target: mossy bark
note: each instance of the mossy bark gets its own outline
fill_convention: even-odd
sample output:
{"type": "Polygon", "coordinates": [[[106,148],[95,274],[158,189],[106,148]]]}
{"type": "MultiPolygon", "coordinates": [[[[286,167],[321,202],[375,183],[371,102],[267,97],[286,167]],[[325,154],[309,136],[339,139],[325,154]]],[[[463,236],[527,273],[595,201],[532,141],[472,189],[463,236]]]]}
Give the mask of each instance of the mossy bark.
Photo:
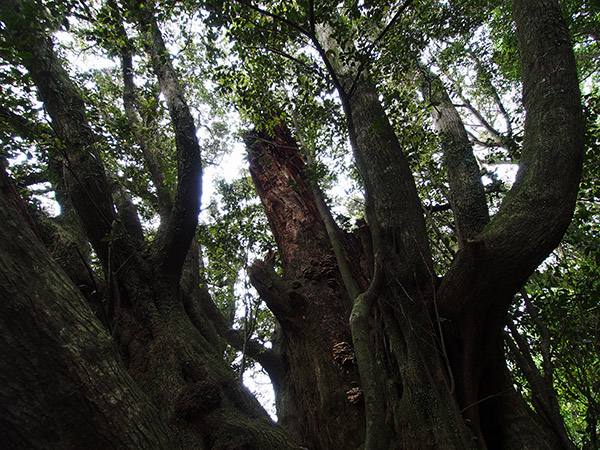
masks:
{"type": "Polygon", "coordinates": [[[108,448],[168,448],[170,429],[155,406],[129,375],[115,354],[113,341],[91,311],[82,295],[4,198],[0,194],[0,219],[3,225],[3,238],[0,243],[0,294],[2,298],[0,320],[0,339],[4,354],[0,361],[0,433],[4,447],[8,449],[33,448],[95,449],[108,448]]]}
{"type": "MultiPolygon", "coordinates": [[[[386,399],[386,441],[391,448],[561,448],[559,436],[515,393],[504,358],[502,334],[509,302],[531,273],[560,241],[572,214],[581,166],[583,133],[576,72],[567,31],[557,4],[543,0],[536,2],[515,2],[514,12],[522,48],[525,105],[527,117],[522,161],[516,183],[488,225],[479,182],[471,165],[465,178],[453,164],[448,168],[455,176],[452,189],[459,191],[474,179],[479,193],[471,197],[471,188],[455,198],[464,228],[459,254],[441,281],[433,272],[420,205],[406,159],[379,101],[377,91],[365,65],[348,59],[355,49],[340,48],[329,27],[318,26],[319,36],[315,38],[342,99],[354,154],[366,190],[367,214],[373,250],[364,260],[383,260],[384,281],[375,293],[370,341],[378,359],[368,364],[382,366],[386,399]],[[476,215],[474,221],[466,220],[473,211],[476,215]],[[336,59],[343,53],[345,62],[336,59]]],[[[281,237],[277,242],[283,254],[293,254],[299,250],[295,240],[291,244],[281,237]]],[[[365,290],[373,271],[369,267],[362,274],[365,290]]],[[[462,139],[459,160],[464,160],[469,148],[462,139]]],[[[290,308],[285,298],[274,305],[283,312],[290,308]]],[[[380,418],[366,416],[367,426],[380,418]]],[[[368,361],[369,351],[355,355],[368,361]]],[[[283,202],[276,215],[283,215],[283,202]]],[[[368,444],[377,448],[381,440],[368,444]]],[[[264,288],[265,299],[272,292],[264,288]]],[[[363,326],[354,332],[364,334],[363,326]]]]}

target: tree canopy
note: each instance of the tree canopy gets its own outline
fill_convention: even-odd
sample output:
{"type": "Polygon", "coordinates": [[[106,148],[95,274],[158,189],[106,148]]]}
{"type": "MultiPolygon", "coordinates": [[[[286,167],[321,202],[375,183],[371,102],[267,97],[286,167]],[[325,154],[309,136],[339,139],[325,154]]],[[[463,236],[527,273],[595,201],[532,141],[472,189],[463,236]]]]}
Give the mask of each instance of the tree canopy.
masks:
{"type": "Polygon", "coordinates": [[[0,130],[1,148],[0,341],[0,440],[7,448],[324,449],[595,449],[600,445],[599,273],[600,6],[579,0],[447,1],[344,2],[221,0],[4,0],[0,5],[0,130]],[[275,394],[276,423],[243,384],[245,377],[265,373],[275,394]],[[205,176],[233,153],[245,153],[244,168],[234,177],[211,180],[205,176]]]}

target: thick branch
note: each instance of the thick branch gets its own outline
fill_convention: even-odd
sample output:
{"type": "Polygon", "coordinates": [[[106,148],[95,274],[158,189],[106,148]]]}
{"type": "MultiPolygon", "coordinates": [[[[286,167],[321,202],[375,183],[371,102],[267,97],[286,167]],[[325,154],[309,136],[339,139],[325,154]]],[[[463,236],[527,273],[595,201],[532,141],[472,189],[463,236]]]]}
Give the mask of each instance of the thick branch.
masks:
{"type": "Polygon", "coordinates": [[[173,208],[168,220],[160,224],[155,243],[154,254],[159,264],[164,271],[178,279],[197,225],[197,219],[200,209],[202,165],[199,145],[196,134],[196,127],[185,98],[183,89],[179,82],[177,74],[172,64],[153,11],[137,11],[147,42],[147,50],[151,57],[154,71],[158,78],[160,88],[165,98],[174,129],[177,152],[178,183],[173,208]]]}
{"type": "Polygon", "coordinates": [[[379,255],[375,255],[376,262],[373,279],[368,289],[356,297],[349,321],[352,333],[353,344],[365,399],[366,421],[365,450],[387,449],[385,402],[383,386],[380,374],[382,369],[378,367],[370,335],[371,327],[369,323],[372,308],[377,299],[378,293],[384,283],[385,277],[379,255]]]}
{"type": "Polygon", "coordinates": [[[231,346],[239,351],[245,350],[246,355],[258,362],[268,374],[276,390],[280,386],[285,374],[283,365],[281,359],[277,353],[273,350],[265,347],[258,342],[253,340],[244,340],[241,334],[238,330],[230,329],[223,336],[231,346]]]}
{"type": "Polygon", "coordinates": [[[252,284],[256,289],[269,308],[280,322],[285,323],[290,316],[293,316],[294,312],[287,293],[290,288],[289,284],[279,277],[270,265],[261,261],[255,261],[248,270],[248,274],[252,284]]]}
{"type": "Polygon", "coordinates": [[[127,231],[135,246],[139,248],[145,246],[145,238],[137,210],[133,203],[130,195],[120,183],[115,179],[113,182],[113,195],[120,222],[127,231]]]}
{"type": "Polygon", "coordinates": [[[451,191],[451,202],[457,228],[460,248],[464,246],[465,240],[474,238],[482,230],[489,220],[489,214],[484,190],[478,165],[464,125],[440,79],[436,76],[426,67],[420,67],[421,76],[424,81],[421,90],[424,96],[433,104],[432,113],[435,127],[441,136],[444,159],[451,191]]]}
{"type": "Polygon", "coordinates": [[[0,193],[12,206],[16,210],[23,220],[39,238],[39,234],[37,228],[33,220],[27,210],[26,206],[21,197],[18,193],[14,183],[6,171],[3,163],[0,159],[0,193]]]}
{"type": "Polygon", "coordinates": [[[559,6],[551,0],[519,1],[514,2],[514,12],[521,49],[523,73],[523,95],[526,112],[525,132],[522,157],[516,181],[504,200],[499,211],[478,237],[469,256],[464,252],[455,260],[440,289],[447,310],[440,313],[446,317],[459,317],[464,308],[473,308],[474,302],[482,307],[501,297],[506,304],[520,288],[527,278],[560,241],[571,219],[578,190],[583,154],[583,123],[576,67],[567,29],[559,6]],[[480,275],[478,286],[473,286],[467,275],[475,270],[480,275]],[[455,302],[457,298],[462,299],[459,305],[455,302]]]}
{"type": "Polygon", "coordinates": [[[362,67],[359,59],[347,57],[357,54],[354,48],[341,48],[331,26],[321,24],[318,28],[319,38],[325,51],[322,56],[340,80],[338,88],[346,116],[350,140],[358,168],[365,185],[368,218],[372,233],[375,253],[394,254],[401,279],[411,283],[417,279],[429,280],[431,258],[426,235],[425,222],[412,173],[394,130],[379,99],[375,83],[370,77],[367,68],[361,69],[359,77],[355,71],[362,67]],[[352,92],[345,91],[343,86],[353,86],[352,92]]]}
{"type": "MultiPolygon", "coordinates": [[[[470,420],[477,421],[481,415],[494,422],[498,416],[491,408],[493,402],[478,404],[481,393],[512,389],[501,349],[501,337],[509,304],[530,275],[560,241],[571,219],[578,190],[583,154],[583,124],[576,67],[566,25],[558,4],[552,0],[515,0],[514,13],[521,46],[524,100],[526,119],[522,158],[516,182],[504,199],[499,211],[477,237],[468,241],[458,253],[437,291],[439,315],[445,318],[452,366],[457,382],[457,395],[463,408],[477,402],[478,406],[468,410],[470,420]],[[479,361],[478,370],[472,370],[468,365],[474,360],[479,361]],[[484,383],[482,377],[491,376],[484,383]]],[[[510,415],[530,415],[526,408],[520,406],[513,395],[495,401],[510,415]]],[[[498,422],[497,426],[504,428],[507,435],[514,434],[511,421],[498,422]]],[[[545,432],[553,433],[548,427],[545,432]]]]}
{"type": "Polygon", "coordinates": [[[124,106],[127,119],[142,153],[156,191],[158,202],[158,208],[160,217],[167,221],[172,208],[172,202],[170,194],[166,186],[165,176],[156,159],[154,145],[151,138],[145,133],[138,113],[139,109],[139,102],[133,78],[132,54],[123,51],[122,58],[122,69],[124,85],[124,106]]]}
{"type": "Polygon", "coordinates": [[[140,107],[139,96],[134,81],[134,72],[132,59],[135,47],[128,35],[121,19],[122,13],[120,8],[115,0],[108,0],[107,6],[114,11],[111,16],[113,29],[116,35],[114,41],[110,43],[116,48],[121,55],[121,59],[123,82],[123,101],[126,118],[137,143],[141,150],[153,184],[156,191],[156,197],[158,201],[158,210],[162,223],[167,221],[173,205],[170,193],[166,185],[164,173],[159,164],[156,157],[156,140],[151,137],[151,133],[144,127],[143,123],[149,124],[153,122],[140,107]]]}

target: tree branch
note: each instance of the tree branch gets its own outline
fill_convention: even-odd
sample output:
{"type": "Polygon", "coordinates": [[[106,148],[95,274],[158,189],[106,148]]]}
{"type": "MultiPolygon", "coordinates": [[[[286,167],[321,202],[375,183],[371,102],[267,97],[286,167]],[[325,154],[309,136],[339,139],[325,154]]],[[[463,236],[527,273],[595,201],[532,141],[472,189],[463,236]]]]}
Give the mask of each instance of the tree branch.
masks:
{"type": "Polygon", "coordinates": [[[76,86],[72,82],[55,53],[51,39],[43,28],[30,26],[31,17],[24,17],[21,12],[22,2],[8,0],[2,4],[3,13],[12,16],[14,20],[6,21],[5,31],[10,35],[23,64],[31,75],[45,108],[52,119],[52,127],[62,142],[65,160],[64,179],[71,199],[88,237],[104,266],[108,266],[109,240],[116,251],[114,255],[121,259],[118,265],[128,258],[132,250],[125,238],[115,242],[112,232],[116,214],[105,172],[96,144],[96,139],[87,120],[85,106],[76,86]]]}
{"type": "Polygon", "coordinates": [[[401,15],[410,5],[414,0],[405,0],[405,1],[390,21],[373,42],[375,44],[382,40],[394,25],[401,15]]]}
{"type": "Polygon", "coordinates": [[[268,374],[274,386],[276,391],[282,382],[285,372],[281,359],[277,353],[272,349],[268,349],[258,342],[251,339],[244,339],[238,330],[231,329],[221,334],[232,347],[240,351],[244,348],[245,354],[253,359],[261,365],[268,374]]]}
{"type": "MultiPolygon", "coordinates": [[[[166,186],[164,173],[160,167],[155,155],[154,143],[148,137],[145,132],[140,119],[143,114],[140,109],[138,95],[134,80],[134,74],[131,48],[133,47],[131,42],[122,23],[120,22],[114,25],[117,32],[120,43],[126,43],[121,48],[121,54],[122,72],[124,85],[123,92],[123,102],[126,116],[135,138],[142,151],[143,156],[155,188],[158,201],[158,208],[161,221],[167,222],[173,205],[171,196],[166,186]]],[[[118,13],[118,5],[112,0],[109,4],[118,13]]]]}
{"type": "Polygon", "coordinates": [[[393,253],[398,264],[399,278],[414,281],[421,277],[428,281],[430,270],[424,266],[431,264],[430,254],[421,204],[416,188],[414,178],[397,136],[379,99],[379,93],[367,70],[363,72],[355,83],[355,73],[347,67],[350,65],[360,66],[359,60],[348,63],[340,58],[340,53],[353,54],[340,48],[338,40],[342,37],[334,35],[332,27],[322,26],[319,32],[324,48],[328,52],[322,56],[328,61],[330,66],[338,68],[338,74],[340,82],[337,86],[346,117],[350,141],[361,177],[365,185],[368,221],[372,233],[374,252],[384,254],[393,253]],[[354,85],[352,94],[344,90],[344,85],[354,85]]]}
{"type": "Polygon", "coordinates": [[[482,126],[493,136],[500,142],[503,140],[504,136],[491,125],[482,115],[477,108],[475,108],[469,100],[463,95],[462,90],[458,85],[450,76],[447,72],[444,72],[444,75],[450,80],[451,84],[452,91],[459,97],[462,102],[462,106],[468,109],[482,126]]]}
{"type": "Polygon", "coordinates": [[[311,35],[315,36],[315,28],[316,24],[315,20],[314,1],[315,0],[308,0],[309,10],[309,21],[310,31],[311,35]]]}
{"type": "MultiPolygon", "coordinates": [[[[326,203],[322,192],[314,178],[309,178],[309,182],[319,214],[325,226],[326,231],[334,251],[339,269],[347,292],[350,299],[354,301],[360,293],[359,286],[355,279],[350,265],[346,257],[346,253],[344,250],[344,246],[340,238],[340,231],[332,216],[330,211],[326,203]]],[[[315,165],[307,148],[296,117],[295,110],[292,110],[292,119],[301,144],[301,148],[309,166],[315,165]]]]}
{"type": "Polygon", "coordinates": [[[423,81],[421,85],[421,91],[424,97],[433,105],[432,112],[435,127],[442,137],[441,144],[444,154],[444,164],[446,168],[450,187],[450,200],[455,218],[458,234],[459,246],[463,247],[466,240],[474,238],[482,230],[489,220],[489,212],[478,164],[475,158],[464,124],[444,87],[440,78],[433,74],[427,67],[420,65],[419,70],[423,81]]]}
{"type": "Polygon", "coordinates": [[[280,322],[285,323],[298,312],[288,297],[287,293],[290,289],[289,284],[279,277],[268,263],[261,261],[256,261],[248,268],[248,274],[252,284],[270,309],[280,322]]]}
{"type": "Polygon", "coordinates": [[[0,193],[12,206],[22,219],[31,229],[35,233],[36,237],[41,238],[36,226],[32,218],[27,210],[26,206],[18,192],[13,181],[6,171],[3,161],[0,159],[0,193]]]}
{"type": "Polygon", "coordinates": [[[465,308],[473,309],[474,303],[485,309],[494,301],[501,300],[506,306],[533,271],[558,244],[570,222],[576,199],[582,166],[584,129],[576,67],[567,29],[558,4],[552,0],[518,1],[514,2],[514,12],[521,49],[523,73],[523,94],[526,116],[523,151],[516,180],[493,219],[477,237],[469,256],[465,251],[459,255],[448,272],[440,288],[443,292],[443,316],[459,319],[465,308]],[[478,275],[479,285],[474,287],[468,277],[474,270],[478,275]],[[458,306],[456,298],[463,299],[458,306]]]}
{"type": "Polygon", "coordinates": [[[240,4],[263,15],[271,18],[278,22],[282,23],[286,25],[304,35],[309,37],[312,33],[296,23],[281,16],[260,8],[261,7],[256,6],[249,2],[242,0],[234,0],[235,2],[240,4]]]}
{"type": "Polygon", "coordinates": [[[158,78],[161,91],[165,98],[175,133],[177,153],[178,185],[172,210],[167,221],[161,222],[153,248],[154,256],[164,272],[178,280],[191,242],[194,236],[200,209],[202,166],[199,143],[196,134],[196,128],[177,75],[171,61],[155,17],[153,9],[145,10],[143,6],[133,12],[136,12],[146,40],[146,48],[151,57],[153,69],[158,78]]]}
{"type": "Polygon", "coordinates": [[[373,279],[368,289],[356,297],[349,320],[352,336],[353,344],[365,399],[366,423],[365,450],[382,450],[387,448],[386,427],[386,410],[383,384],[380,375],[382,370],[378,367],[370,336],[371,325],[370,327],[369,320],[374,303],[377,299],[378,293],[385,281],[385,276],[380,255],[376,253],[373,279]]]}
{"type": "Polygon", "coordinates": [[[0,118],[4,122],[16,133],[24,139],[31,140],[42,137],[50,137],[52,131],[47,126],[41,123],[33,122],[13,112],[2,104],[0,104],[0,118]]]}
{"type": "MultiPolygon", "coordinates": [[[[505,121],[507,132],[507,137],[512,138],[513,134],[511,117],[510,116],[505,108],[496,88],[493,84],[489,76],[485,75],[484,78],[488,88],[497,106],[505,121]]],[[[483,67],[480,59],[470,51],[468,48],[466,53],[468,54],[476,66],[480,73],[486,74],[490,72],[483,67]]]]}

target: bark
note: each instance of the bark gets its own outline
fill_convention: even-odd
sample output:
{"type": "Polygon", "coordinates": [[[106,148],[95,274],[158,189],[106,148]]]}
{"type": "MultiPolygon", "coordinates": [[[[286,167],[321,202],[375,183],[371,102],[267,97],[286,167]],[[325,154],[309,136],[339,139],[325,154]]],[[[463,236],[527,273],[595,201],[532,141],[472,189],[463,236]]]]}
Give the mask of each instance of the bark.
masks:
{"type": "Polygon", "coordinates": [[[440,315],[446,319],[452,369],[457,381],[457,395],[466,415],[475,423],[480,420],[488,442],[497,442],[498,448],[556,448],[560,446],[556,434],[531,413],[514,392],[505,366],[502,348],[502,330],[508,305],[514,295],[533,271],[559,242],[570,220],[575,202],[583,152],[583,127],[576,69],[566,27],[558,5],[553,2],[537,1],[533,2],[514,2],[514,14],[521,46],[524,104],[527,111],[522,159],[515,184],[503,202],[499,211],[481,233],[458,254],[438,291],[440,315]]]}
{"type": "Polygon", "coordinates": [[[114,343],[94,316],[76,287],[54,261],[25,223],[8,203],[4,195],[0,195],[0,218],[4,237],[0,242],[0,294],[2,298],[0,321],[0,339],[4,355],[0,362],[0,434],[6,449],[32,448],[131,448],[169,448],[169,429],[157,410],[126,372],[114,352],[114,343]]]}
{"type": "MultiPolygon", "coordinates": [[[[0,246],[0,293],[4,299],[0,327],[0,337],[6,357],[0,367],[2,383],[0,408],[2,441],[7,448],[170,448],[240,448],[244,445],[251,445],[255,448],[294,448],[284,435],[271,423],[248,393],[241,388],[223,366],[204,358],[205,366],[192,364],[192,350],[199,338],[193,336],[184,355],[188,358],[186,366],[175,368],[190,381],[176,398],[175,409],[178,421],[169,420],[163,409],[173,407],[173,402],[164,397],[158,402],[156,392],[143,393],[139,386],[149,388],[146,377],[157,376],[156,372],[143,376],[137,373],[135,383],[115,355],[115,344],[92,314],[81,295],[2,196],[0,200],[0,217],[5,237],[0,246]],[[191,427],[204,437],[190,442],[191,427]]],[[[147,366],[165,364],[159,374],[172,373],[168,365],[183,356],[170,346],[178,341],[156,343],[167,339],[163,336],[140,344],[149,346],[148,353],[139,356],[154,359],[147,366]]],[[[177,379],[169,378],[170,383],[178,383],[177,379]]]]}
{"type": "Polygon", "coordinates": [[[123,13],[116,0],[107,0],[107,6],[110,11],[109,15],[116,39],[106,44],[113,45],[121,57],[121,65],[123,80],[123,104],[127,121],[136,141],[139,146],[156,192],[157,205],[158,213],[164,222],[168,221],[169,216],[173,207],[171,194],[167,185],[164,173],[156,156],[159,143],[156,137],[156,131],[153,126],[155,119],[140,107],[140,101],[134,78],[133,56],[135,52],[135,47],[128,35],[122,20],[123,13]]]}
{"type": "MultiPolygon", "coordinates": [[[[367,444],[372,448],[380,448],[388,445],[400,448],[473,448],[473,433],[467,428],[452,395],[452,385],[439,341],[434,291],[437,283],[428,245],[422,208],[411,171],[398,139],[380,102],[377,90],[366,65],[359,63],[360,58],[345,64],[341,56],[357,55],[354,49],[342,49],[328,26],[322,26],[319,33],[319,41],[329,65],[335,72],[338,90],[345,111],[351,143],[357,165],[365,186],[367,219],[370,227],[375,258],[384,261],[382,285],[367,295],[377,297],[376,308],[375,338],[370,341],[376,352],[376,364],[383,368],[384,372],[388,436],[379,436],[367,444]]],[[[374,429],[383,429],[384,425],[374,423],[380,419],[367,417],[367,425],[374,429]]],[[[367,363],[367,367],[373,368],[373,363],[367,363]]]]}
{"type": "Polygon", "coordinates": [[[29,71],[38,88],[38,93],[52,119],[52,127],[64,145],[64,178],[71,200],[80,213],[82,224],[103,265],[108,265],[109,242],[116,215],[105,174],[95,140],[85,114],[85,107],[80,96],[54,52],[51,40],[39,30],[24,32],[27,26],[26,19],[18,16],[20,9],[18,2],[6,1],[3,8],[10,8],[17,12],[4,12],[16,17],[7,28],[7,32],[15,43],[19,42],[19,49],[24,56],[22,61],[29,71]]]}
{"type": "MultiPolygon", "coordinates": [[[[386,370],[389,417],[392,425],[391,437],[407,448],[467,448],[471,446],[498,448],[519,448],[531,446],[558,448],[561,442],[527,406],[513,389],[503,354],[502,332],[509,300],[562,236],[572,213],[580,171],[582,126],[576,75],[565,28],[556,5],[537,5],[535,14],[517,1],[514,13],[521,36],[524,70],[525,103],[528,115],[523,159],[517,182],[493,221],[484,228],[487,218],[482,192],[469,187],[470,182],[478,183],[472,167],[465,170],[451,159],[462,162],[472,153],[466,146],[456,155],[449,155],[454,194],[472,206],[459,213],[464,243],[450,270],[439,287],[431,268],[420,205],[408,165],[379,100],[367,66],[358,62],[354,49],[340,47],[328,25],[318,26],[319,36],[313,40],[330,71],[343,103],[355,158],[366,189],[368,217],[375,253],[381,251],[385,265],[385,283],[376,292],[377,337],[371,343],[376,349],[379,362],[386,370]],[[471,223],[466,214],[477,212],[471,223]],[[551,66],[562,70],[548,71],[551,66]],[[556,28],[556,36],[548,31],[556,28]]],[[[462,144],[465,136],[445,118],[440,124],[462,144]]],[[[374,448],[385,444],[377,440],[368,444],[374,448]]]]}
{"type": "MultiPolygon", "coordinates": [[[[276,125],[273,135],[257,132],[248,137],[251,171],[282,257],[282,275],[278,275],[268,260],[251,267],[251,280],[281,325],[274,366],[280,422],[301,445],[317,449],[360,448],[368,428],[367,448],[499,448],[561,448],[559,438],[515,393],[504,358],[503,331],[509,300],[562,236],[572,214],[582,155],[582,125],[575,67],[565,27],[557,5],[547,0],[515,1],[514,11],[522,48],[525,104],[527,116],[522,164],[515,185],[490,223],[472,239],[467,239],[440,285],[432,270],[421,206],[408,163],[382,106],[366,64],[340,65],[340,47],[327,29],[317,42],[340,91],[355,157],[366,188],[368,228],[364,240],[338,232],[353,277],[362,294],[348,294],[331,241],[336,233],[328,233],[307,179],[297,145],[284,127],[276,125]],[[376,405],[365,413],[361,401],[361,385],[370,402],[385,393],[385,418],[376,405]],[[348,322],[354,305],[356,313],[352,331],[348,322]]],[[[38,87],[55,130],[64,144],[67,189],[116,294],[115,345],[130,377],[118,367],[111,342],[62,273],[58,273],[12,212],[0,218],[14,238],[0,244],[2,307],[0,337],[10,357],[0,367],[2,423],[15,446],[42,448],[56,445],[39,439],[56,439],[60,447],[126,447],[134,439],[138,448],[152,448],[143,441],[150,433],[156,446],[168,441],[168,448],[297,448],[297,444],[270,420],[222,361],[220,339],[202,323],[202,314],[212,314],[205,297],[198,299],[198,255],[190,247],[199,206],[200,158],[194,138],[195,128],[156,23],[148,10],[139,10],[149,50],[177,135],[179,182],[173,208],[152,248],[141,247],[133,226],[120,223],[80,95],[55,56],[47,33],[19,17],[21,5],[35,3],[7,0],[0,5],[1,14],[17,18],[4,24],[38,87]],[[33,417],[26,403],[37,405],[40,412],[33,417]],[[52,377],[59,377],[55,389],[46,389],[52,377]],[[105,416],[114,421],[110,434],[104,422],[105,416]]],[[[129,208],[125,198],[119,215],[129,208]]]]}
{"type": "Polygon", "coordinates": [[[112,325],[108,302],[110,298],[105,288],[105,283],[90,264],[90,254],[91,250],[88,240],[74,211],[66,206],[64,197],[61,203],[61,214],[55,218],[50,218],[42,211],[35,211],[32,216],[36,224],[41,240],[59,266],[63,270],[85,298],[93,312],[107,330],[111,330],[112,325]]]}
{"type": "Polygon", "coordinates": [[[0,193],[8,200],[31,230],[37,235],[40,235],[32,218],[27,210],[26,206],[22,199],[18,193],[16,188],[5,169],[3,161],[0,161],[0,193]]]}
{"type": "Polygon", "coordinates": [[[177,165],[178,183],[171,213],[167,219],[162,221],[158,231],[153,255],[162,272],[178,280],[192,239],[195,233],[200,206],[202,179],[202,166],[200,149],[196,133],[196,127],[185,98],[183,90],[171,61],[155,16],[154,8],[142,2],[133,11],[137,16],[144,33],[147,51],[151,57],[153,69],[158,79],[161,91],[165,98],[174,130],[177,152],[177,165]]]}
{"type": "MultiPolygon", "coordinates": [[[[132,55],[124,50],[122,56],[122,67],[124,86],[124,103],[125,111],[129,125],[133,131],[136,141],[139,145],[156,191],[158,210],[160,216],[167,220],[172,208],[172,199],[166,184],[165,176],[157,160],[155,152],[156,152],[154,143],[147,130],[145,130],[142,124],[152,122],[147,120],[142,122],[139,112],[139,103],[133,77],[133,70],[132,55]]],[[[125,31],[122,30],[126,39],[125,31]]]]}
{"type": "MultiPolygon", "coordinates": [[[[277,275],[268,261],[254,263],[250,270],[251,281],[276,317],[282,329],[275,348],[283,364],[284,376],[275,386],[279,422],[305,446],[312,449],[358,448],[363,439],[364,421],[359,379],[352,350],[348,321],[352,304],[345,291],[342,277],[337,267],[336,258],[307,179],[299,147],[285,126],[281,124],[274,127],[272,135],[262,132],[254,132],[246,137],[250,163],[250,172],[267,214],[279,251],[282,263],[282,276],[277,275]]],[[[337,230],[341,238],[355,243],[353,269],[359,273],[363,270],[360,264],[362,250],[356,241],[337,230]]]]}
{"type": "MultiPolygon", "coordinates": [[[[346,312],[339,318],[340,311],[332,312],[332,302],[338,298],[316,280],[312,282],[316,291],[306,286],[307,265],[311,277],[327,277],[329,286],[342,287],[341,275],[337,273],[333,251],[327,241],[327,233],[306,185],[302,181],[301,166],[296,144],[280,126],[275,128],[275,137],[260,135],[248,142],[252,147],[250,163],[252,175],[268,215],[283,260],[283,280],[265,263],[255,263],[251,273],[253,283],[282,326],[282,343],[279,350],[292,385],[284,381],[277,391],[278,411],[283,426],[309,438],[315,448],[338,448],[341,441],[323,440],[323,427],[335,422],[338,430],[346,432],[344,448],[356,448],[365,438],[363,432],[350,434],[348,416],[342,422],[337,415],[320,415],[327,392],[321,387],[317,396],[313,386],[339,386],[338,375],[319,360],[316,355],[328,355],[334,343],[337,357],[352,369],[360,353],[367,363],[366,370],[361,370],[360,390],[348,390],[349,398],[371,389],[376,400],[378,391],[367,385],[378,381],[378,374],[370,372],[373,367],[382,374],[379,388],[387,395],[386,401],[380,399],[386,412],[383,419],[372,413],[382,406],[377,404],[365,422],[372,432],[378,430],[385,435],[375,435],[365,442],[372,448],[470,448],[472,434],[465,427],[452,397],[448,391],[445,369],[436,351],[430,323],[423,324],[415,321],[425,319],[420,301],[406,302],[406,292],[385,287],[388,282],[375,281],[370,289],[358,297],[355,307],[364,309],[351,320],[357,335],[353,336],[354,349],[349,343],[350,326],[349,322],[350,300],[342,289],[346,312]],[[383,330],[375,337],[369,309],[376,294],[387,299],[379,308],[378,324],[383,330]],[[333,327],[344,339],[336,338],[318,346],[315,336],[326,337],[333,327]],[[403,307],[410,317],[403,316],[395,302],[405,301],[403,307]],[[369,362],[370,347],[375,347],[377,360],[369,362]],[[317,374],[317,381],[307,377],[307,372],[317,374]],[[319,419],[321,430],[312,421],[314,416],[319,419]],[[304,240],[305,233],[310,233],[311,241],[304,240]],[[311,342],[310,347],[304,342],[308,338],[311,342]],[[399,331],[405,325],[409,331],[399,331]],[[307,422],[309,427],[300,429],[307,422]]],[[[368,286],[369,267],[366,263],[370,246],[352,248],[353,238],[343,239],[346,251],[365,263],[353,266],[354,272],[363,276],[362,290],[368,286]]],[[[389,275],[383,267],[381,278],[389,275]]],[[[311,442],[305,439],[300,441],[311,447],[311,442]]]]}
{"type": "Polygon", "coordinates": [[[431,258],[426,236],[425,223],[420,202],[410,167],[395,133],[379,99],[377,88],[366,67],[359,62],[360,58],[355,49],[341,47],[335,38],[333,29],[327,25],[318,25],[318,43],[338,82],[337,88],[344,108],[352,149],[365,189],[367,215],[374,239],[375,252],[381,250],[396,260],[402,279],[430,280],[431,258]]]}
{"type": "Polygon", "coordinates": [[[489,214],[483,185],[481,181],[479,166],[475,158],[464,124],[446,90],[441,80],[425,67],[420,67],[422,82],[421,90],[426,100],[431,103],[432,113],[435,128],[440,135],[442,148],[444,155],[444,163],[447,173],[451,196],[450,201],[454,215],[460,249],[465,247],[465,241],[475,238],[489,221],[489,214]]]}
{"type": "MultiPolygon", "coordinates": [[[[62,172],[62,163],[57,149],[50,149],[47,154],[48,166],[45,170],[31,174],[24,178],[18,178],[17,186],[24,187],[39,183],[51,183],[61,214],[55,218],[48,217],[44,211],[36,210],[29,211],[17,191],[9,176],[2,170],[0,186],[5,195],[49,250],[53,258],[79,289],[89,303],[96,315],[105,327],[109,330],[110,322],[107,315],[102,283],[90,267],[89,260],[89,242],[76,215],[66,192],[62,172]]],[[[30,122],[26,119],[0,107],[0,115],[16,134],[27,140],[34,141],[41,138],[46,142],[54,140],[49,128],[41,124],[30,122]]]]}

